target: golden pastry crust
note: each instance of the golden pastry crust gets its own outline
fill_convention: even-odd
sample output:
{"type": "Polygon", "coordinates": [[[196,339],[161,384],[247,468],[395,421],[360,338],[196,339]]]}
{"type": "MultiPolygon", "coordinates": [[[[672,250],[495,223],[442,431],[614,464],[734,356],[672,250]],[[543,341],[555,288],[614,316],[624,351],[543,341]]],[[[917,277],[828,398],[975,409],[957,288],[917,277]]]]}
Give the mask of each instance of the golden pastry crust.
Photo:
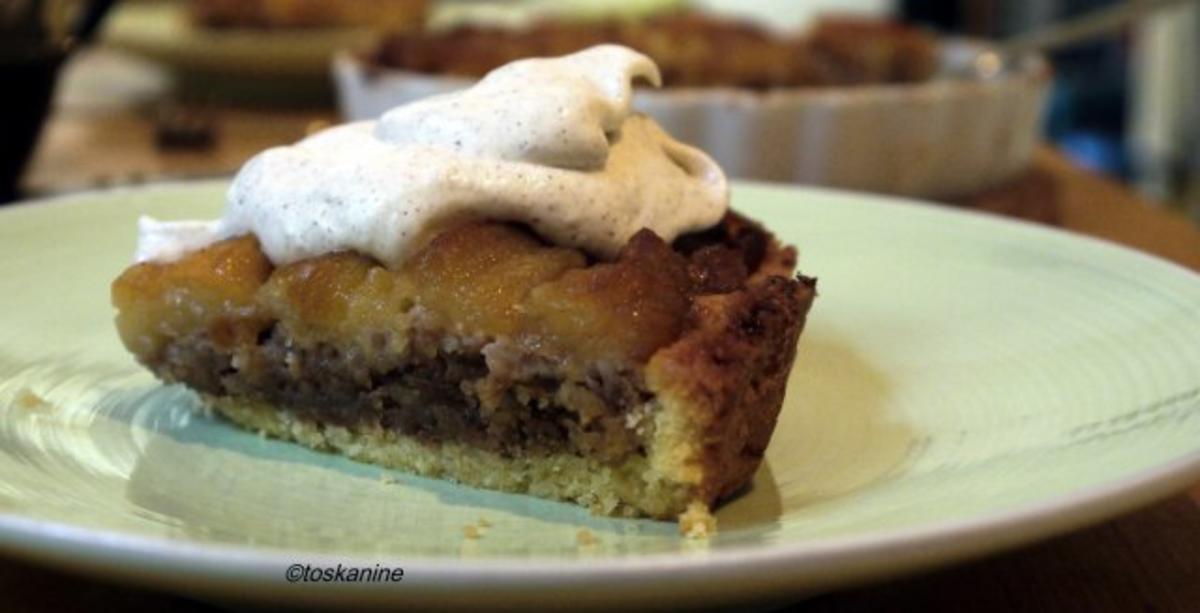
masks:
{"type": "Polygon", "coordinates": [[[716,16],[684,12],[642,21],[563,22],[550,20],[517,30],[495,27],[465,26],[440,31],[414,31],[387,37],[374,52],[370,60],[376,65],[424,73],[479,77],[500,66],[522,58],[563,55],[602,43],[622,44],[647,54],[660,68],[665,87],[734,87],[756,89],[920,82],[930,79],[938,68],[938,43],[935,37],[919,29],[888,21],[846,17],[821,19],[806,35],[784,35],[750,24],[716,16]]]}
{"type": "Polygon", "coordinates": [[[745,486],[759,465],[780,409],[799,334],[816,292],[813,280],[792,277],[796,255],[756,225],[731,214],[716,228],[667,244],[646,230],[632,238],[615,262],[593,262],[577,251],[546,245],[522,227],[500,223],[473,223],[446,230],[396,271],[353,253],[336,253],[273,269],[252,237],[233,238],[168,264],[147,263],[132,266],[112,284],[119,333],[131,352],[165,381],[186,383],[233,421],[268,434],[380,464],[485,487],[574,501],[606,514],[691,517],[745,486]]]}
{"type": "Polygon", "coordinates": [[[405,29],[422,25],[428,12],[429,0],[341,0],[334,2],[327,0],[192,0],[190,7],[192,18],[199,25],[212,28],[303,28],[367,26],[383,29],[405,29]]]}
{"type": "Polygon", "coordinates": [[[683,465],[695,468],[696,499],[710,504],[729,496],[749,482],[761,462],[777,420],[797,348],[797,340],[815,295],[815,280],[804,278],[796,282],[789,277],[795,265],[795,253],[789,250],[771,250],[759,271],[737,292],[699,297],[692,306],[693,325],[678,341],[654,354],[647,366],[647,382],[667,411],[680,415],[684,426],[680,444],[688,449],[683,465]]]}

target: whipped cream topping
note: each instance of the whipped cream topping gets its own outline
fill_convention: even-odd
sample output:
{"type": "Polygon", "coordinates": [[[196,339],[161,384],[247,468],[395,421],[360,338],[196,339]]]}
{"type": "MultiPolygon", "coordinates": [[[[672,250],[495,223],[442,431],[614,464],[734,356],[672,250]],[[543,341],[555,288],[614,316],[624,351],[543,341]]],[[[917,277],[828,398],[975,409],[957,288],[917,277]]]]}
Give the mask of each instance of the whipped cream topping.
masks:
{"type": "Polygon", "coordinates": [[[661,77],[650,58],[625,47],[602,45],[560,58],[523,60],[498,68],[469,89],[430,98],[390,110],[376,122],[350,123],[319,132],[292,146],[268,149],[243,166],[229,189],[223,217],[213,222],[160,222],[147,218],[140,219],[137,261],[169,261],[218,240],[253,232],[268,258],[278,265],[341,250],[355,250],[394,267],[442,228],[477,218],[523,222],[548,241],[610,259],[640,229],[649,228],[669,242],[681,234],[716,225],[728,206],[728,186],[720,167],[704,153],[674,140],[649,118],[631,111],[632,82],[639,77],[657,86],[661,77]]]}

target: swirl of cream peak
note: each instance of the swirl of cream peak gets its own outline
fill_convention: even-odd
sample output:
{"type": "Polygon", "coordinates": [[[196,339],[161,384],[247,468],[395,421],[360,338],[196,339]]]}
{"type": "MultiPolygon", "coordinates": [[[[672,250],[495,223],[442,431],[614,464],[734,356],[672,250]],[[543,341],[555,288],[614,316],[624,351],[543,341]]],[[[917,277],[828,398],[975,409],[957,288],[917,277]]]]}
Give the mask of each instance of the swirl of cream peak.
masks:
{"type": "Polygon", "coordinates": [[[659,72],[651,59],[626,47],[603,45],[558,58],[521,60],[496,69],[470,89],[429,98],[390,110],[378,121],[350,123],[319,132],[292,146],[269,149],[252,158],[234,178],[222,217],[214,222],[160,222],[147,218],[140,219],[137,261],[169,261],[222,238],[254,233],[270,261],[280,265],[332,252],[350,249],[373,257],[389,266],[396,266],[440,229],[474,218],[522,222],[552,243],[582,249],[602,258],[612,258],[634,233],[647,227],[666,240],[717,224],[728,207],[728,186],[720,167],[703,152],[673,140],[654,121],[631,110],[632,82],[640,77],[658,86],[659,72]]]}

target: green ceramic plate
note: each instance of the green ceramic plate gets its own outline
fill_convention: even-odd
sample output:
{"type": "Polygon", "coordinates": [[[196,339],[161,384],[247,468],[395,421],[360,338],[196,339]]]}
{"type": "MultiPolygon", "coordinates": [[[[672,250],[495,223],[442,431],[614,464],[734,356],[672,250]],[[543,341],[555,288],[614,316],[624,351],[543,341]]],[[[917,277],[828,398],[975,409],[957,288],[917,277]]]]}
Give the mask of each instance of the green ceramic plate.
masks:
{"type": "Polygon", "coordinates": [[[1009,547],[1131,509],[1200,480],[1200,277],[1182,268],[1112,245],[1020,223],[855,194],[738,184],[734,204],[802,248],[801,268],[822,280],[779,425],[753,488],[719,510],[720,534],[710,541],[682,541],[672,524],[593,517],[571,506],[407,476],[255,436],[198,412],[188,392],[158,385],[123,352],[112,328],[107,285],[130,261],[138,213],[170,218],[215,216],[222,205],[222,183],[202,183],[97,193],[0,212],[0,443],[0,549],[57,565],[214,598],[370,604],[707,603],[799,595],[1009,547]],[[291,583],[284,574],[292,564],[338,565],[403,568],[401,582],[291,583]],[[480,538],[465,538],[466,526],[476,526],[480,538]],[[581,528],[596,542],[580,543],[581,528]]]}
{"type": "Polygon", "coordinates": [[[373,44],[379,37],[366,28],[344,27],[263,30],[230,28],[211,30],[192,24],[186,2],[158,0],[154,2],[126,3],[118,6],[105,24],[103,36],[104,43],[154,59],[174,68],[203,71],[228,76],[250,76],[259,78],[302,77],[328,82],[330,58],[339,50],[364,48],[373,44]]]}
{"type": "Polygon", "coordinates": [[[341,26],[295,29],[209,29],[193,25],[186,2],[155,0],[151,2],[120,3],[106,21],[101,39],[108,46],[153,60],[170,70],[176,96],[211,103],[302,107],[331,104],[334,96],[329,65],[337,51],[371,48],[380,36],[368,28],[341,26]]]}

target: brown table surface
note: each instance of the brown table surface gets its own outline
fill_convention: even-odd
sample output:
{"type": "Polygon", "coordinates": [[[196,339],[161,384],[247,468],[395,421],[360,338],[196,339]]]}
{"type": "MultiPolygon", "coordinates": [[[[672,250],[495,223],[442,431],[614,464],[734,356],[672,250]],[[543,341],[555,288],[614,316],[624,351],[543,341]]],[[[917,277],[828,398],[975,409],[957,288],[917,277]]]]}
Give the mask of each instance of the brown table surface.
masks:
{"type": "MultiPolygon", "coordinates": [[[[1191,491],[1107,523],[1026,548],[942,570],[840,591],[809,599],[802,606],[814,611],[926,610],[933,611],[1089,610],[1094,611],[1200,611],[1200,483],[1191,491]]],[[[166,152],[156,149],[153,113],[126,109],[93,112],[63,111],[49,124],[25,185],[35,193],[139,182],[156,178],[218,175],[234,171],[247,156],[268,146],[293,141],[315,123],[330,119],[330,113],[223,111],[215,115],[216,144],[207,150],[166,152]]],[[[1139,197],[1118,184],[1080,170],[1055,152],[1042,148],[1027,172],[1005,186],[962,201],[958,205],[1046,223],[1125,244],[1200,270],[1200,231],[1186,219],[1139,197]]],[[[72,576],[15,559],[0,559],[0,586],[7,610],[82,609],[156,610],[169,608],[178,611],[207,609],[207,605],[156,592],[72,576]]]]}

